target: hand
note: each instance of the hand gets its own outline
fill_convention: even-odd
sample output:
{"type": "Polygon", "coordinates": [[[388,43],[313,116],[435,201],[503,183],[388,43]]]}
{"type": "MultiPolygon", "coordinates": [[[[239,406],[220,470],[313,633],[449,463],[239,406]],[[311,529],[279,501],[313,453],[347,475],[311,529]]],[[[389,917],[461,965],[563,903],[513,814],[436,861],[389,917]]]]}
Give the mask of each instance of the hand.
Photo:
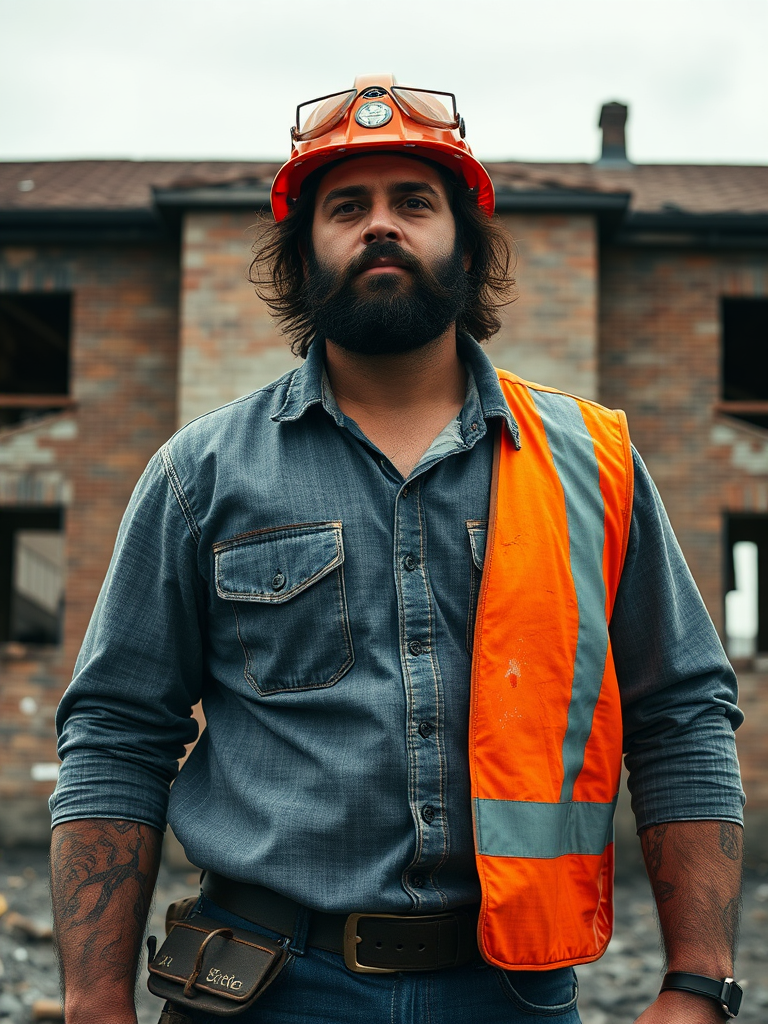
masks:
{"type": "Polygon", "coordinates": [[[635,1024],[722,1024],[726,1017],[719,1005],[713,1000],[687,992],[668,990],[660,993],[656,1000],[636,1019],[635,1024]]]}

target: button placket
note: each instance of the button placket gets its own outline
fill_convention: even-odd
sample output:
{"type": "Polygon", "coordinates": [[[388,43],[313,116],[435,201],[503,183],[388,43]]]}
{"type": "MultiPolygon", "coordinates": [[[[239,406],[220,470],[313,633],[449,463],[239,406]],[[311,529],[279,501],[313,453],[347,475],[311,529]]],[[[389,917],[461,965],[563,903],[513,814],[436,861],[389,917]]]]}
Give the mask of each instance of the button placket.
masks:
{"type": "Polygon", "coordinates": [[[447,854],[448,843],[446,818],[440,811],[443,804],[442,784],[446,774],[445,755],[439,726],[443,713],[442,683],[433,649],[432,596],[429,583],[420,486],[417,482],[410,484],[406,496],[404,487],[396,504],[395,525],[395,573],[398,596],[399,633],[401,640],[401,662],[406,694],[406,737],[408,757],[409,795],[416,833],[414,847],[417,856],[411,864],[402,866],[407,869],[404,879],[420,911],[441,910],[443,906],[440,890],[434,884],[434,875],[447,854]]]}

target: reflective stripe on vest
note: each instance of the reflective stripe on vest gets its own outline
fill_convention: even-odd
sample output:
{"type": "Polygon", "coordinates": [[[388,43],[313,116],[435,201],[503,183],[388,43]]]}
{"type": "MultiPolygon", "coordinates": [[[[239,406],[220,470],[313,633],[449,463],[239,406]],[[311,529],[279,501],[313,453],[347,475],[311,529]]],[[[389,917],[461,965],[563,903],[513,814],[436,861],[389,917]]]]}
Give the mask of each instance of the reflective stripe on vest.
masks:
{"type": "Polygon", "coordinates": [[[624,414],[530,383],[499,370],[500,384],[521,431],[522,449],[516,450],[506,430],[497,442],[483,577],[478,603],[472,673],[470,756],[477,863],[483,894],[478,940],[486,960],[507,969],[545,969],[594,960],[605,950],[612,929],[613,815],[619,786],[622,743],[621,710],[608,629],[626,548],[632,501],[632,461],[624,414]]]}

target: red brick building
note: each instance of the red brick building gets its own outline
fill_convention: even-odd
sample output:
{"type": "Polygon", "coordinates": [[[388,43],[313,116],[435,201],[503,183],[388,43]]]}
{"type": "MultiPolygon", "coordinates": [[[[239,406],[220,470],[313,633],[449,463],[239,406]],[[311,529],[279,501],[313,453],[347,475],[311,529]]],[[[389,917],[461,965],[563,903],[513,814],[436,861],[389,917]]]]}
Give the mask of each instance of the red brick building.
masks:
{"type": "MultiPolygon", "coordinates": [[[[180,423],[274,379],[295,362],[247,280],[250,251],[276,164],[77,161],[0,164],[0,798],[0,842],[40,841],[49,829],[45,804],[55,773],[54,711],[68,679],[110,555],[120,516],[145,462],[180,423]]],[[[603,108],[604,152],[597,164],[493,163],[499,213],[517,242],[519,295],[489,351],[495,362],[523,375],[627,410],[634,441],[651,468],[711,615],[723,631],[725,593],[734,590],[733,545],[746,542],[758,580],[757,637],[732,639],[748,721],[738,735],[755,852],[768,849],[768,754],[760,736],[768,723],[768,167],[632,165],[626,160],[623,141],[624,107],[603,108]]]]}

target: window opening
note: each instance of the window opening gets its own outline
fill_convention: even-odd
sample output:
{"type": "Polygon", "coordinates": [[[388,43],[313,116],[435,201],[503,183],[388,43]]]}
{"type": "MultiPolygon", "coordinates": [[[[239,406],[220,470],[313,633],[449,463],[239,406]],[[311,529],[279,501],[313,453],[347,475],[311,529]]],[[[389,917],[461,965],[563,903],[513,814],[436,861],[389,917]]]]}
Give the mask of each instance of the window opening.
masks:
{"type": "Polygon", "coordinates": [[[61,510],[0,510],[0,641],[47,645],[60,643],[64,593],[64,541],[61,510]]]}
{"type": "Polygon", "coordinates": [[[0,426],[17,423],[68,404],[64,399],[69,391],[71,324],[71,295],[59,293],[35,293],[13,294],[0,294],[0,426]]]}
{"type": "Polygon", "coordinates": [[[768,652],[768,515],[737,514],[729,517],[727,523],[727,574],[725,601],[725,622],[726,646],[729,657],[737,659],[748,658],[768,652]]]}
{"type": "Polygon", "coordinates": [[[722,411],[760,427],[768,428],[768,299],[744,298],[723,298],[721,302],[722,342],[722,411]]]}

